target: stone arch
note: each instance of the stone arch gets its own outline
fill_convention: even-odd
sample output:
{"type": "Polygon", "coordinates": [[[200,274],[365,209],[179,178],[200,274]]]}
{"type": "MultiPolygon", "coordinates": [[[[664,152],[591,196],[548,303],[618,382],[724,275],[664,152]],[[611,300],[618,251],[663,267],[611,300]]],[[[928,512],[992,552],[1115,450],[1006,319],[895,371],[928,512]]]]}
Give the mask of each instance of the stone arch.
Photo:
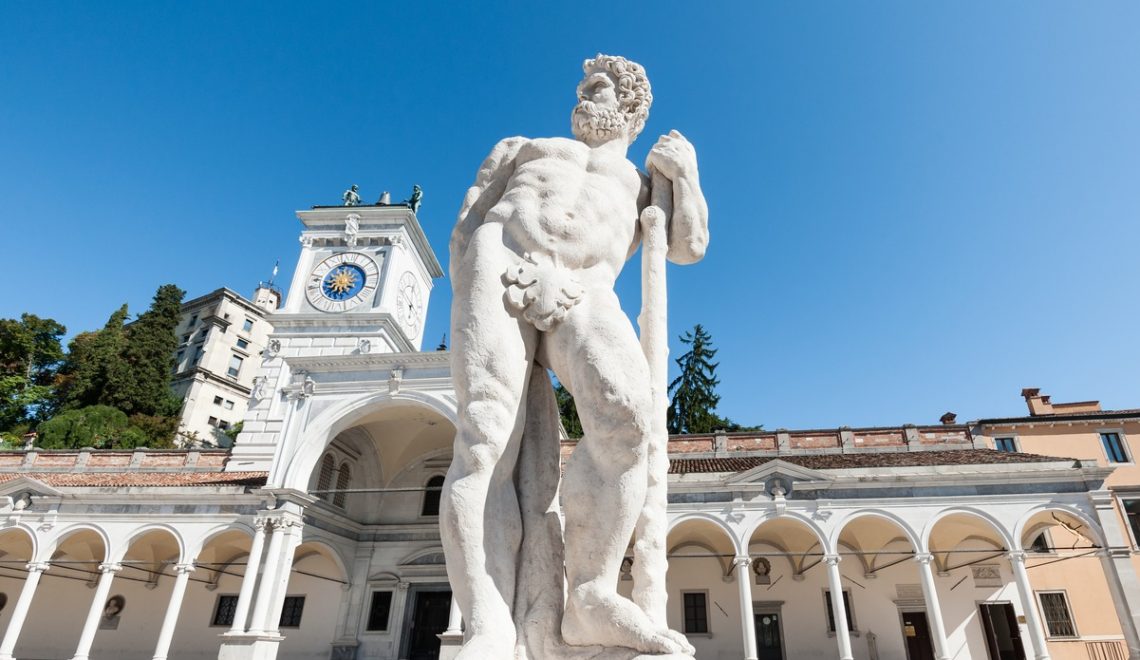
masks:
{"type": "Polygon", "coordinates": [[[409,390],[400,393],[374,392],[333,405],[310,421],[303,434],[297,450],[288,460],[281,473],[271,475],[270,483],[304,491],[312,473],[330,441],[339,433],[350,428],[366,416],[390,406],[419,406],[439,414],[455,425],[457,421],[457,414],[454,404],[439,396],[414,390],[409,390]]]}
{"type": "Polygon", "coordinates": [[[11,537],[19,535],[23,536],[28,545],[27,561],[31,562],[40,560],[39,554],[39,539],[33,529],[29,526],[23,523],[18,523],[14,525],[0,530],[0,544],[7,544],[11,537]]]}
{"type": "Polygon", "coordinates": [[[1039,515],[1045,513],[1059,513],[1071,516],[1082,522],[1089,533],[1075,532],[1086,538],[1092,543],[1102,548],[1107,547],[1103,531],[1097,521],[1076,507],[1057,503],[1046,503],[1032,507],[1021,516],[1015,525],[1013,533],[1013,540],[1017,544],[1010,549],[1024,550],[1024,538],[1030,529],[1029,524],[1039,515]]]}
{"type": "Polygon", "coordinates": [[[178,550],[178,563],[184,562],[186,557],[186,545],[182,534],[173,526],[163,523],[150,523],[131,530],[121,548],[117,548],[113,557],[113,562],[120,562],[130,550],[131,546],[147,534],[158,531],[166,532],[174,539],[178,550]]]}
{"type": "Polygon", "coordinates": [[[728,538],[731,542],[735,551],[739,554],[742,552],[740,539],[735,530],[722,519],[712,514],[701,512],[693,512],[689,513],[685,513],[675,518],[670,521],[666,533],[667,536],[672,533],[674,529],[689,521],[698,520],[709,522],[719,528],[728,538]]]}
{"type": "Polygon", "coordinates": [[[347,564],[339,548],[322,537],[318,536],[311,536],[303,539],[301,544],[294,550],[294,565],[306,558],[318,554],[330,561],[340,573],[341,580],[347,585],[351,582],[351,574],[347,564]]]}
{"type": "Polygon", "coordinates": [[[241,521],[235,521],[215,526],[202,533],[198,538],[194,539],[193,543],[188,545],[189,550],[186,556],[192,559],[198,555],[209,543],[221,535],[233,532],[241,532],[248,536],[251,541],[256,533],[254,528],[250,525],[241,521]]]}
{"type": "Polygon", "coordinates": [[[919,552],[921,545],[918,533],[903,518],[891,512],[877,509],[861,509],[846,516],[838,522],[829,540],[829,552],[837,552],[840,538],[849,525],[859,519],[870,517],[881,519],[896,526],[903,533],[905,538],[911,545],[915,552],[919,552]]]}
{"type": "Polygon", "coordinates": [[[921,544],[919,552],[931,552],[929,544],[932,532],[939,522],[950,516],[957,515],[963,515],[977,518],[985,523],[995,531],[1006,549],[1011,549],[1015,547],[1009,531],[1001,521],[991,514],[975,507],[961,506],[956,506],[943,509],[929,519],[923,529],[920,538],[921,544]]]}
{"type": "Polygon", "coordinates": [[[78,523],[69,526],[60,531],[44,548],[45,555],[44,559],[53,558],[55,554],[66,541],[75,536],[84,532],[90,532],[96,535],[103,545],[102,560],[106,561],[111,556],[112,546],[109,536],[106,531],[99,526],[87,523],[78,523]]]}
{"type": "Polygon", "coordinates": [[[775,547],[777,543],[783,546],[787,557],[792,566],[793,577],[801,574],[815,564],[807,565],[807,559],[816,549],[820,555],[826,553],[828,547],[826,535],[820,527],[808,517],[795,512],[786,511],[782,514],[765,516],[749,528],[742,541],[750,556],[752,546],[759,541],[775,547]],[[766,526],[788,527],[779,540],[775,544],[769,539],[756,540],[757,534],[766,526]],[[798,530],[798,538],[793,537],[798,530]]]}

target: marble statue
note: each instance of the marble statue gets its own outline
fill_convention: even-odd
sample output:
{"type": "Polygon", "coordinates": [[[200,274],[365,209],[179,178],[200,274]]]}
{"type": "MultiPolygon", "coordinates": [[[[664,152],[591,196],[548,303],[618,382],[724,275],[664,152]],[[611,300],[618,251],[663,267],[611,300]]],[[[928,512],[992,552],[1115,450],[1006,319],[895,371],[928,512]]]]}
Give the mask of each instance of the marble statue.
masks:
{"type": "Polygon", "coordinates": [[[452,316],[452,372],[459,403],[454,455],[442,494],[441,527],[449,577],[467,628],[461,660],[692,658],[693,646],[664,622],[664,393],[652,386],[653,365],[664,363],[664,259],[683,264],[702,259],[707,243],[707,207],[700,188],[695,150],[676,130],[658,139],[646,158],[646,175],[627,159],[627,150],[645,125],[653,95],[644,68],[623,58],[600,55],[584,62],[571,124],[575,138],[506,138],[493,148],[466,194],[451,240],[452,316]],[[643,241],[643,279],[651,283],[659,305],[643,308],[641,344],[612,288],[626,261],[643,241]],[[560,462],[557,410],[548,369],[574,394],[585,434],[563,467],[560,462]],[[619,574],[636,527],[633,600],[618,595],[619,574]],[[657,346],[646,346],[646,323],[655,328],[657,346]]]}
{"type": "Polygon", "coordinates": [[[356,184],[352,184],[350,188],[343,193],[342,198],[344,206],[356,206],[360,204],[361,198],[358,192],[358,187],[356,184]]]}

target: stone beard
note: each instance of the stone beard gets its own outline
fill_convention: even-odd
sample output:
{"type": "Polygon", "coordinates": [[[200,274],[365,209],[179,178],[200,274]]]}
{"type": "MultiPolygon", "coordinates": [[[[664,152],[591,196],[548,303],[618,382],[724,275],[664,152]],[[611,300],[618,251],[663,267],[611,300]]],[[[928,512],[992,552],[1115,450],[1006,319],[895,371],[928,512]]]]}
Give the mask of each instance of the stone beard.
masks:
{"type": "MultiPolygon", "coordinates": [[[[644,175],[626,158],[628,148],[644,126],[653,97],[643,67],[620,57],[600,55],[584,63],[571,123],[575,138],[507,138],[494,147],[465,197],[451,241],[452,316],[452,372],[458,399],[458,419],[453,460],[442,493],[441,528],[451,585],[467,626],[461,660],[692,658],[693,649],[683,635],[665,626],[663,594],[635,602],[617,593],[619,571],[639,516],[647,515],[648,453],[657,432],[654,420],[662,413],[650,393],[649,362],[613,290],[614,282],[642,239],[638,215],[659,210],[650,199],[671,201],[667,258],[679,264],[700,260],[707,244],[707,207],[699,186],[695,150],[678,131],[661,137],[648,154],[644,175]],[[558,415],[548,369],[575,395],[585,434],[563,466],[560,460],[558,415]]],[[[654,578],[664,583],[664,566],[654,578]]]]}

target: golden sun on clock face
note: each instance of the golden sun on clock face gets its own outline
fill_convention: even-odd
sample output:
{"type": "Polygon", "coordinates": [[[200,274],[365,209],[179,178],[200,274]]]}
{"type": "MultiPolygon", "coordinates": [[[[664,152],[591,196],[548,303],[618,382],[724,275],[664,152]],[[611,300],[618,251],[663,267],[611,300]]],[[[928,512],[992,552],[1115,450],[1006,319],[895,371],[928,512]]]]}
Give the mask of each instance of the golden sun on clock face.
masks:
{"type": "Polygon", "coordinates": [[[313,306],[324,312],[342,312],[357,306],[369,299],[375,294],[379,279],[379,268],[374,260],[366,254],[354,252],[348,252],[329,257],[316,266],[306,282],[306,297],[313,306]]]}

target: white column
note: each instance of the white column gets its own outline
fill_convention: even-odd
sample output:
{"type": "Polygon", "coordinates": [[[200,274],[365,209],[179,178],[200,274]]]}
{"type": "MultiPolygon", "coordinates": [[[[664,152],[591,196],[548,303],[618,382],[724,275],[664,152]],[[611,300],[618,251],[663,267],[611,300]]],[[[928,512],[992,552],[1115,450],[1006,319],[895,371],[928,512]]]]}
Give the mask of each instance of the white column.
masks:
{"type": "Polygon", "coordinates": [[[284,534],[282,528],[281,519],[272,520],[273,528],[271,534],[269,548],[266,554],[266,561],[257,595],[249,628],[249,633],[260,633],[265,631],[264,625],[271,602],[274,589],[274,578],[284,534]]]}
{"type": "MultiPolygon", "coordinates": [[[[280,619],[291,576],[291,570],[295,551],[301,540],[301,521],[286,517],[278,526],[281,530],[283,540],[281,546],[280,555],[275,562],[270,604],[262,630],[272,634],[278,634],[280,619]]],[[[274,561],[272,558],[266,561],[274,561]]]]}
{"type": "Polygon", "coordinates": [[[252,595],[257,581],[264,541],[267,519],[259,518],[254,521],[254,534],[235,609],[234,619],[227,634],[241,634],[245,632],[252,595]]]}
{"type": "Polygon", "coordinates": [[[450,605],[449,620],[447,630],[443,633],[446,635],[462,635],[462,615],[457,600],[453,594],[450,605]]]}
{"type": "Polygon", "coordinates": [[[1140,580],[1131,559],[1132,543],[1121,524],[1116,505],[1116,499],[1111,491],[1104,490],[1088,493],[1104,536],[1106,550],[1101,556],[1105,576],[1127,646],[1130,660],[1140,660],[1140,580]]]}
{"type": "Polygon", "coordinates": [[[752,598],[752,591],[749,578],[750,558],[746,556],[735,557],[736,569],[742,621],[744,652],[744,660],[757,660],[757,649],[754,614],[752,598]]]}
{"type": "Polygon", "coordinates": [[[93,598],[80,638],[73,660],[87,660],[92,646],[110,589],[115,574],[123,568],[121,564],[102,563],[99,567],[101,572],[93,598]]]}
{"type": "Polygon", "coordinates": [[[1025,615],[1031,643],[1036,660],[1050,660],[1047,643],[1035,598],[1025,565],[1026,553],[1022,551],[1011,551],[1007,556],[1010,561],[1019,593],[1021,598],[1023,611],[1025,615]]]}
{"type": "Polygon", "coordinates": [[[950,660],[950,656],[941,609],[931,565],[934,558],[932,553],[917,553],[914,558],[919,565],[919,572],[925,603],[927,616],[934,645],[936,657],[940,660],[950,660]]]}
{"type": "Polygon", "coordinates": [[[828,555],[823,558],[827,568],[833,616],[835,625],[835,633],[839,654],[839,660],[853,660],[850,636],[847,624],[847,614],[843,597],[842,578],[839,568],[839,563],[843,558],[838,555],[828,555]]]}
{"type": "Polygon", "coordinates": [[[166,660],[170,647],[190,574],[194,569],[193,563],[179,564],[174,567],[176,574],[175,582],[160,631],[152,660],[166,660]]]}
{"type": "Polygon", "coordinates": [[[45,562],[32,562],[25,565],[28,573],[14,608],[13,613],[0,646],[0,660],[14,660],[13,653],[31,604],[38,584],[42,575],[51,566],[45,562]]]}

